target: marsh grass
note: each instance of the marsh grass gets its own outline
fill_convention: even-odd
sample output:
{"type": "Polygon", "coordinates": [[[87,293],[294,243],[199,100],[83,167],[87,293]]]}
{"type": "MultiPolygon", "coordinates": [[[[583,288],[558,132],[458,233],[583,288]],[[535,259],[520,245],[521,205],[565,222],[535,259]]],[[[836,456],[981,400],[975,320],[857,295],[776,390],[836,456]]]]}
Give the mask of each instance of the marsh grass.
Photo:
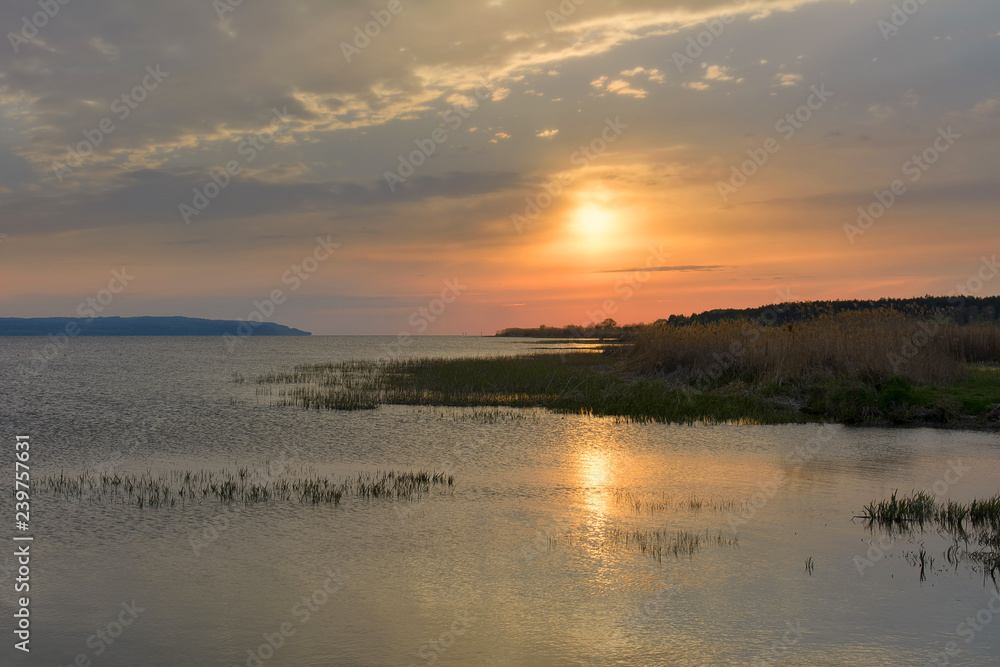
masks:
{"type": "Polygon", "coordinates": [[[695,393],[656,379],[634,378],[617,371],[617,357],[577,352],[563,355],[533,355],[509,357],[353,362],[306,365],[256,376],[253,380],[259,385],[258,395],[271,395],[273,405],[336,410],[371,409],[383,404],[513,408],[545,407],[553,411],[615,417],[628,421],[690,423],[700,422],[781,423],[804,420],[762,398],[735,395],[719,396],[695,393]]]}
{"type": "Polygon", "coordinates": [[[350,361],[300,365],[234,381],[256,383],[256,393],[274,405],[323,410],[369,410],[385,404],[470,407],[484,410],[470,419],[487,422],[506,420],[510,415],[486,409],[541,407],[560,412],[585,414],[638,422],[776,424],[826,419],[851,424],[956,424],[997,428],[1000,422],[1000,326],[958,325],[942,321],[920,321],[889,310],[840,313],[782,327],[769,327],[746,320],[723,321],[707,325],[651,325],[640,330],[627,346],[607,346],[602,354],[584,352],[479,358],[350,361]]]}
{"type": "Polygon", "coordinates": [[[664,556],[672,556],[676,558],[683,556],[692,557],[704,546],[727,547],[738,547],[739,541],[738,535],[727,536],[721,531],[713,533],[707,529],[702,532],[676,529],[672,530],[666,528],[651,530],[613,528],[608,530],[605,535],[604,548],[615,549],[646,555],[661,563],[664,556]]]}
{"type": "MultiPolygon", "coordinates": [[[[945,555],[946,561],[955,565],[967,559],[981,567],[984,575],[989,575],[995,582],[1000,572],[1000,494],[983,500],[975,499],[966,504],[950,500],[939,503],[933,495],[920,491],[907,496],[900,496],[895,491],[888,500],[870,502],[858,518],[864,519],[868,530],[880,529],[890,534],[922,532],[930,527],[953,540],[945,555]]],[[[921,544],[920,552],[915,555],[912,564],[920,566],[922,581],[925,577],[926,568],[933,568],[933,558],[929,557],[921,544]]]]}
{"type": "Polygon", "coordinates": [[[735,511],[746,501],[738,502],[730,499],[704,498],[694,494],[684,497],[676,497],[666,493],[645,495],[641,495],[634,491],[618,489],[613,491],[612,496],[616,504],[626,507],[637,515],[677,510],[700,511],[704,510],[719,513],[735,511]]]}
{"type": "Polygon", "coordinates": [[[448,412],[441,411],[437,413],[440,418],[459,423],[472,422],[492,424],[517,421],[538,420],[538,415],[535,411],[488,407],[478,408],[458,409],[448,412]]]}
{"type": "Polygon", "coordinates": [[[233,471],[171,471],[155,475],[151,472],[131,473],[86,470],[75,474],[58,473],[31,480],[33,493],[60,496],[67,499],[100,503],[132,505],[139,507],[170,507],[187,503],[219,502],[225,504],[251,504],[287,501],[313,505],[326,504],[338,505],[343,498],[410,500],[428,493],[436,487],[451,489],[454,484],[454,477],[445,473],[425,471],[408,472],[386,471],[364,472],[338,479],[311,474],[273,476],[267,471],[243,467],[233,471]]]}

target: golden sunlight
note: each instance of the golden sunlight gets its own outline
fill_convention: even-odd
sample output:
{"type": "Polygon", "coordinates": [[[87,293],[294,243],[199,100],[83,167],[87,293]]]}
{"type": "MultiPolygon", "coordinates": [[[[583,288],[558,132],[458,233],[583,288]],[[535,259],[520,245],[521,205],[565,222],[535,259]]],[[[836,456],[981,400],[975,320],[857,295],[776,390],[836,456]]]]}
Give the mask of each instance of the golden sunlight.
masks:
{"type": "Polygon", "coordinates": [[[577,209],[574,213],[574,219],[578,231],[589,239],[596,240],[612,231],[614,218],[614,214],[599,206],[591,204],[577,209]]]}

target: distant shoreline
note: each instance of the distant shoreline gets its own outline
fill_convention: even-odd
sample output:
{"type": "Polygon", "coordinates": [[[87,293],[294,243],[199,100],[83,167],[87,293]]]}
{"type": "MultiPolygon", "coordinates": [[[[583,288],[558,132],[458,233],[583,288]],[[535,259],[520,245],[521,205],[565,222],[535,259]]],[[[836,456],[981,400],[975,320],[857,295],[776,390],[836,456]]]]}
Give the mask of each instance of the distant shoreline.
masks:
{"type": "Polygon", "coordinates": [[[310,336],[312,333],[270,322],[254,322],[231,320],[214,320],[184,317],[148,317],[106,317],[84,318],[55,317],[45,318],[0,318],[0,337],[37,337],[60,336],[116,337],[127,336],[156,337],[171,336],[310,336]]]}

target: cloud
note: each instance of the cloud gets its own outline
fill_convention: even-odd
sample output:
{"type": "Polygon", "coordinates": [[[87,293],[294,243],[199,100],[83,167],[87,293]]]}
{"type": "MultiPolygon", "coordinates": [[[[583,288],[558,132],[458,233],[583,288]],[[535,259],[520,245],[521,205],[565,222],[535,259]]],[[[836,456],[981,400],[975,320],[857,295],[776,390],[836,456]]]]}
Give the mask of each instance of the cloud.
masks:
{"type": "Polygon", "coordinates": [[[607,84],[606,88],[607,92],[625,96],[629,96],[641,99],[647,97],[649,91],[639,88],[633,88],[629,82],[621,79],[617,79],[607,84]]]}
{"type": "Polygon", "coordinates": [[[709,65],[711,66],[706,66],[703,78],[708,80],[727,81],[736,81],[735,77],[731,75],[731,69],[720,65],[709,65]]]}
{"type": "Polygon", "coordinates": [[[875,104],[869,107],[868,110],[869,115],[877,122],[881,122],[893,117],[896,115],[896,111],[892,107],[884,105],[875,104]]]}
{"type": "Polygon", "coordinates": [[[803,75],[795,73],[778,73],[774,78],[778,86],[785,87],[791,87],[799,85],[803,80],[803,75]]]}
{"type": "Polygon", "coordinates": [[[640,66],[634,68],[620,71],[620,75],[629,78],[644,74],[647,80],[656,83],[662,83],[665,81],[665,77],[659,69],[648,69],[640,66]]]}
{"type": "Polygon", "coordinates": [[[713,271],[721,271],[732,267],[724,265],[679,265],[677,266],[666,266],[638,267],[597,271],[600,273],[625,273],[649,271],[658,272],[690,272],[713,271]]]}
{"type": "MultiPolygon", "coordinates": [[[[365,184],[346,182],[286,182],[281,179],[259,180],[248,178],[234,179],[200,215],[192,217],[192,228],[209,228],[220,221],[263,216],[290,216],[325,210],[345,213],[444,198],[457,199],[510,189],[522,185],[520,178],[511,172],[451,172],[442,176],[416,175],[397,187],[397,191],[390,196],[384,181],[379,180],[365,184]]],[[[5,207],[8,231],[31,235],[59,231],[156,224],[184,226],[178,208],[180,203],[191,204],[193,190],[211,182],[209,174],[198,171],[174,172],[145,170],[125,173],[118,177],[114,188],[98,193],[81,193],[56,200],[43,195],[22,196],[5,207]]]]}
{"type": "MultiPolygon", "coordinates": [[[[207,0],[123,3],[119,0],[67,4],[19,53],[0,48],[0,232],[10,234],[0,250],[0,297],[44,280],[53,293],[75,294],[81,271],[99,275],[112,260],[160,267],[163,291],[186,278],[178,267],[247,284],[267,250],[255,240],[281,234],[287,243],[321,228],[351,240],[359,268],[374,260],[373,278],[339,284],[389,295],[409,286],[412,277],[458,267],[480,273],[481,285],[549,284],[545,259],[562,254],[567,212],[598,183],[629,220],[630,232],[599,248],[602,266],[631,266],[625,247],[671,235],[699,251],[684,255],[691,265],[659,268],[713,281],[744,250],[778,254],[773,275],[794,275],[796,258],[819,246],[831,266],[851,266],[851,255],[837,255],[841,221],[899,176],[901,163],[926,147],[936,127],[952,124],[963,142],[907,193],[893,217],[932,211],[948,224],[947,238],[974,243],[996,209],[999,98],[995,91],[995,65],[984,45],[995,45],[994,6],[987,0],[971,0],[948,10],[935,9],[887,46],[874,29],[872,3],[802,0],[627,0],[583,3],[554,30],[535,1],[412,3],[349,61],[342,51],[379,3],[243,2],[221,22],[207,0]],[[721,209],[716,183],[731,174],[731,161],[775,134],[775,122],[806,102],[811,84],[825,84],[837,95],[744,186],[747,204],[721,209]],[[191,226],[185,228],[176,207],[232,159],[244,168],[191,226]],[[692,64],[679,73],[671,54],[684,51],[711,18],[728,9],[738,16],[692,64]],[[59,183],[51,167],[108,117],[116,124],[79,168],[59,183]],[[296,116],[282,137],[246,163],[237,146],[265,126],[276,107],[296,116]],[[511,218],[564,172],[575,178],[521,236],[512,228],[511,218]],[[123,119],[111,106],[141,83],[147,67],[159,66],[171,76],[123,119]],[[423,146],[434,149],[393,193],[383,175],[423,146]],[[610,151],[580,161],[612,118],[628,126],[610,151]],[[932,42],[945,17],[954,40],[932,42]],[[557,251],[540,255],[539,242],[557,244],[557,251]],[[764,243],[760,226],[780,229],[764,243]],[[821,41],[814,37],[817,24],[828,30],[821,41]],[[24,271],[44,266],[46,277],[24,271]]],[[[951,254],[930,231],[906,235],[904,224],[886,224],[864,241],[895,243],[901,257],[919,244],[951,254]]],[[[0,3],[0,25],[19,26],[26,3],[0,3]]],[[[513,287],[489,303],[520,303],[526,296],[513,287]]],[[[204,280],[201,290],[227,298],[233,293],[204,280]]],[[[670,294],[673,305],[695,298],[670,294]]],[[[303,320],[302,328],[329,330],[303,320]]],[[[568,294],[582,287],[558,284],[568,294]]]]}

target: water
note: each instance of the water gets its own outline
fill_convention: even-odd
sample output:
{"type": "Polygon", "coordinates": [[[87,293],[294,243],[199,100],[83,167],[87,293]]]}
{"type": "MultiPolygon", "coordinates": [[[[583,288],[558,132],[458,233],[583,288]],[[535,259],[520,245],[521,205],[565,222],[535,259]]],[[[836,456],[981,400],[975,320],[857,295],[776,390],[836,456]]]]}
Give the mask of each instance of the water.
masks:
{"type": "MultiPolygon", "coordinates": [[[[2,664],[69,665],[80,656],[96,665],[744,665],[748,664],[925,665],[955,642],[951,665],[994,665],[1000,660],[1000,634],[982,573],[945,563],[943,537],[932,534],[881,542],[852,517],[871,499],[928,487],[962,501],[997,493],[1000,476],[1000,436],[958,431],[859,429],[820,425],[767,427],[642,425],[534,410],[507,412],[517,417],[488,424],[462,409],[391,407],[347,414],[274,407],[249,384],[232,383],[234,372],[246,375],[306,362],[379,356],[394,337],[249,338],[230,352],[219,339],[76,339],[43,368],[30,361],[42,339],[0,339],[0,421],[9,453],[16,433],[30,433],[32,474],[114,468],[130,471],[251,467],[277,461],[331,475],[378,469],[444,469],[456,477],[456,486],[411,503],[347,498],[337,507],[280,503],[232,508],[209,503],[151,509],[38,496],[32,499],[31,656],[12,649],[13,548],[0,557],[2,664]],[[738,535],[738,546],[705,545],[693,555],[653,557],[608,546],[608,531],[658,528],[738,535]],[[615,490],[671,502],[667,511],[636,514],[615,490]],[[685,506],[691,498],[753,502],[731,511],[685,506]],[[910,562],[922,543],[935,561],[923,582],[910,562]],[[24,366],[41,371],[30,378],[17,373],[24,366]]],[[[535,341],[454,337],[415,339],[402,350],[408,356],[519,353],[540,347],[535,341]]],[[[13,521],[13,507],[7,495],[3,509],[13,521]]]]}

